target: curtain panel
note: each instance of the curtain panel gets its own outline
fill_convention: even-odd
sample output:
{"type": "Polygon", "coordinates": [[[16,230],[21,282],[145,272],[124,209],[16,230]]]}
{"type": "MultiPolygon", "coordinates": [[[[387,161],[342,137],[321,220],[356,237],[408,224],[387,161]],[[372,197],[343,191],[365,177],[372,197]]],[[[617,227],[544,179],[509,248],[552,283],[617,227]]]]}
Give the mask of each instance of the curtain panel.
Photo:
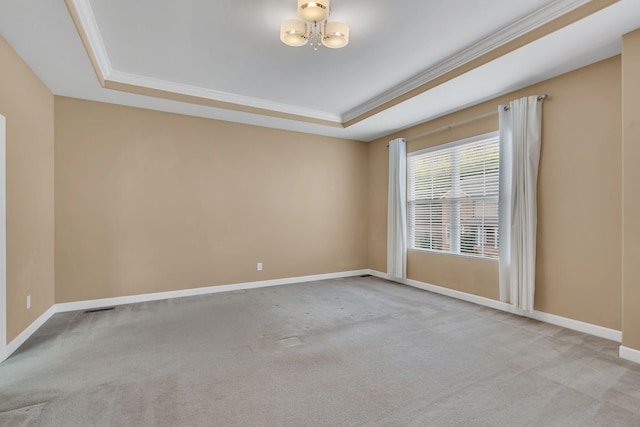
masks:
{"type": "Polygon", "coordinates": [[[537,184],[541,143],[542,103],[536,95],[512,101],[508,106],[499,105],[500,147],[499,231],[500,241],[499,273],[500,301],[508,302],[523,310],[533,311],[535,288],[537,219],[537,184]]]}
{"type": "Polygon", "coordinates": [[[407,227],[406,208],[406,139],[399,138],[389,142],[389,178],[388,201],[387,246],[387,274],[393,278],[400,279],[406,278],[407,227]]]}

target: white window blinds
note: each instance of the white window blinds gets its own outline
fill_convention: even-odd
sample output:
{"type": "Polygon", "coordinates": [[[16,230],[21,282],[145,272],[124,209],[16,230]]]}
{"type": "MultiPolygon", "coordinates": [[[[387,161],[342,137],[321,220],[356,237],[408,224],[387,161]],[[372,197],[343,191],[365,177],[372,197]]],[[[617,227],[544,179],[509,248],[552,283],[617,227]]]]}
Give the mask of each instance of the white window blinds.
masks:
{"type": "Polygon", "coordinates": [[[408,249],[425,250],[498,259],[498,200],[499,146],[497,134],[491,134],[410,154],[408,158],[408,249]]]}

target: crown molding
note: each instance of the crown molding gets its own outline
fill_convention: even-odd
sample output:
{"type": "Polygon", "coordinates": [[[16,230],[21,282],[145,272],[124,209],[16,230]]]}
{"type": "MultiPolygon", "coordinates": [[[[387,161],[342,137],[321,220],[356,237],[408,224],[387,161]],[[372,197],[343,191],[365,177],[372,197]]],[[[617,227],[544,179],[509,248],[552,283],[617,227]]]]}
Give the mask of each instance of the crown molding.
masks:
{"type": "Polygon", "coordinates": [[[266,110],[293,116],[301,116],[327,122],[342,123],[342,118],[340,115],[291,105],[268,101],[262,99],[250,97],[179,83],[154,78],[135,74],[112,70],[104,80],[110,83],[117,83],[159,91],[183,95],[190,97],[205,99],[219,102],[227,104],[233,104],[248,107],[252,109],[266,110]]]}
{"type": "Polygon", "coordinates": [[[250,97],[114,70],[112,66],[89,0],[65,0],[65,2],[102,86],[111,89],[207,106],[335,127],[348,127],[396,105],[512,51],[608,6],[620,0],[556,0],[471,46],[462,50],[445,60],[342,114],[321,111],[250,97]]]}
{"type": "Polygon", "coordinates": [[[269,101],[185,84],[177,83],[155,78],[116,70],[112,66],[104,42],[101,35],[89,0],[64,0],[67,6],[95,69],[102,86],[108,88],[146,95],[157,96],[171,99],[197,103],[204,105],[279,117],[281,118],[342,127],[342,116],[338,114],[269,101]]]}
{"type": "Polygon", "coordinates": [[[557,0],[519,20],[484,39],[459,52],[408,80],[390,89],[362,104],[344,113],[342,122],[348,122],[368,113],[372,110],[428,83],[439,77],[460,67],[522,36],[535,29],[592,1],[593,0],[557,0]]]}
{"type": "Polygon", "coordinates": [[[113,70],[100,32],[99,31],[93,10],[88,0],[64,0],[67,6],[77,27],[80,26],[78,29],[85,45],[85,48],[89,51],[92,61],[101,81],[103,81],[113,70]]]}

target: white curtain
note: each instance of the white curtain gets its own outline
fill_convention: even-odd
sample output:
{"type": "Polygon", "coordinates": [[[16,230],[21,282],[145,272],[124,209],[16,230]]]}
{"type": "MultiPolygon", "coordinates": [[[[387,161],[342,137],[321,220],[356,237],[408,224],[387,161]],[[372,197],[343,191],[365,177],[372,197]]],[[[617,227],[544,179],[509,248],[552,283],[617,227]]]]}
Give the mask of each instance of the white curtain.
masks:
{"type": "Polygon", "coordinates": [[[388,204],[387,247],[387,273],[393,278],[406,278],[406,247],[407,243],[406,194],[406,139],[394,139],[389,144],[389,181],[388,204]]]}
{"type": "Polygon", "coordinates": [[[541,143],[542,102],[535,95],[513,101],[507,106],[499,106],[500,140],[500,159],[499,222],[500,250],[499,267],[500,299],[524,310],[533,311],[535,284],[537,217],[537,183],[541,143]]]}

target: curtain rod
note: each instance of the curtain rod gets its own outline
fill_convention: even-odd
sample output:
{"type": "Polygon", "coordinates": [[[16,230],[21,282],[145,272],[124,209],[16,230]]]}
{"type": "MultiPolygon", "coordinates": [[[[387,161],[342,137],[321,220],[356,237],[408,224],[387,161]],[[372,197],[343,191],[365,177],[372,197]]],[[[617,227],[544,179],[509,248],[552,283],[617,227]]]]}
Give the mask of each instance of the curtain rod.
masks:
{"type": "MultiPolygon", "coordinates": [[[[549,98],[547,94],[544,94],[537,97],[538,102],[539,101],[543,101],[549,98]]],[[[507,111],[511,108],[507,105],[506,105],[503,107],[504,111],[507,111]]]]}
{"type": "MultiPolygon", "coordinates": [[[[456,122],[434,129],[425,132],[414,136],[406,140],[413,140],[437,133],[442,131],[451,129],[455,127],[459,126],[497,114],[497,111],[493,111],[472,117],[471,118],[456,122]]],[[[548,99],[548,94],[544,94],[537,97],[537,101],[543,101],[548,99]]],[[[509,106],[505,106],[504,109],[509,110],[509,106]]],[[[389,147],[389,144],[386,144],[386,147],[389,147]]]]}
{"type": "MultiPolygon", "coordinates": [[[[415,135],[410,138],[407,138],[407,140],[413,140],[424,137],[430,135],[459,126],[494,115],[498,113],[495,111],[491,111],[493,112],[486,113],[453,123],[415,135]]],[[[386,144],[386,147],[389,147],[389,144],[386,144]]]]}

